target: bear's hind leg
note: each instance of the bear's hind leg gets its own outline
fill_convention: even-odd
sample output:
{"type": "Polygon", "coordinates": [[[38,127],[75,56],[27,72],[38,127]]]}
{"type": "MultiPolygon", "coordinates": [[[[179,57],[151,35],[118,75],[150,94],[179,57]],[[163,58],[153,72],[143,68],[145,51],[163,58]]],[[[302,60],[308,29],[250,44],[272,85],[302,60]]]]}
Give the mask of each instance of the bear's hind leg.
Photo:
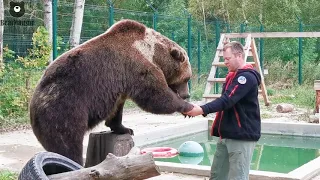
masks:
{"type": "Polygon", "coordinates": [[[65,130],[65,132],[59,134],[59,133],[54,134],[50,135],[47,134],[45,138],[43,139],[42,140],[43,147],[48,151],[57,153],[66,157],[76,162],[82,166],[83,166],[83,138],[85,134],[85,132],[80,132],[78,131],[73,133],[69,130],[65,130]]]}
{"type": "Polygon", "coordinates": [[[117,111],[112,119],[106,121],[105,124],[108,127],[110,127],[111,131],[116,134],[127,134],[134,135],[134,134],[133,130],[122,125],[122,116],[123,112],[124,102],[118,106],[117,111]]]}

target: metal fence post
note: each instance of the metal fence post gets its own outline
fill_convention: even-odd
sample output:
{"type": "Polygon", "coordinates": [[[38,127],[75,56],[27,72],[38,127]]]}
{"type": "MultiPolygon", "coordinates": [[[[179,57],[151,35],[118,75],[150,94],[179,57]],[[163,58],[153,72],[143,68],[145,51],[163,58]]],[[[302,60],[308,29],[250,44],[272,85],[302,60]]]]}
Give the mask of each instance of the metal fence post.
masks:
{"type": "Polygon", "coordinates": [[[158,10],[154,7],[153,6],[151,2],[149,1],[151,0],[146,0],[147,5],[154,11],[153,18],[153,29],[156,30],[157,28],[157,20],[158,16],[157,13],[158,15],[158,10]]]}
{"type": "Polygon", "coordinates": [[[230,25],[231,24],[227,23],[227,33],[230,33],[231,31],[230,25]]]}
{"type": "Polygon", "coordinates": [[[158,16],[156,11],[153,15],[153,29],[156,30],[157,30],[157,18],[158,16]]]}
{"type": "Polygon", "coordinates": [[[220,24],[218,20],[219,19],[216,19],[215,24],[215,33],[216,39],[215,37],[216,46],[217,48],[219,43],[220,37],[220,24]]]}
{"type": "MultiPolygon", "coordinates": [[[[188,51],[187,51],[189,58],[190,64],[191,62],[191,58],[192,60],[191,55],[191,15],[192,14],[188,13],[188,51]]],[[[191,89],[191,81],[188,82],[189,86],[189,89],[191,89]]]]}
{"type": "MultiPolygon", "coordinates": [[[[303,49],[302,45],[303,47],[302,40],[303,40],[302,37],[299,37],[298,44],[299,42],[299,57],[298,72],[299,70],[298,74],[299,72],[298,77],[299,85],[303,84],[302,83],[302,57],[303,51],[302,47],[303,49]]],[[[298,18],[299,24],[299,32],[303,32],[303,24],[301,18],[296,15],[297,20],[298,18]]]]}
{"type": "Polygon", "coordinates": [[[57,0],[52,0],[52,29],[53,27],[52,36],[53,56],[53,60],[55,60],[57,56],[57,0]]]}
{"type": "Polygon", "coordinates": [[[114,21],[114,9],[112,0],[107,0],[107,2],[109,5],[109,27],[111,27],[113,25],[114,21]]]}
{"type": "Polygon", "coordinates": [[[202,66],[200,66],[201,60],[201,38],[200,29],[198,29],[198,49],[197,47],[198,51],[198,84],[200,81],[200,75],[201,71],[200,67],[202,66]]]}
{"type": "MultiPolygon", "coordinates": [[[[215,18],[215,31],[216,41],[215,39],[216,43],[216,47],[217,49],[219,44],[220,38],[220,23],[218,19],[219,18],[215,18]]],[[[219,84],[217,83],[215,83],[214,93],[217,94],[219,89],[219,84]]],[[[216,70],[216,78],[219,78],[219,67],[217,67],[216,70]]]]}
{"type": "MultiPolygon", "coordinates": [[[[245,25],[246,24],[242,23],[240,25],[240,33],[244,33],[245,31],[245,25]]],[[[242,39],[241,37],[240,41],[243,45],[244,42],[243,37],[242,39]]]]}
{"type": "MultiPolygon", "coordinates": [[[[303,49],[302,45],[303,47],[302,40],[303,40],[302,37],[299,37],[299,83],[301,86],[302,82],[302,59],[303,49]]],[[[300,19],[299,26],[299,32],[303,32],[303,25],[301,20],[300,19]]]]}
{"type": "MultiPolygon", "coordinates": [[[[260,38],[259,43],[260,44],[259,47],[259,52],[260,62],[260,66],[262,71],[265,69],[263,69],[264,67],[264,63],[263,65],[264,61],[264,56],[263,52],[264,48],[264,38],[260,38]]],[[[260,25],[260,32],[264,32],[264,27],[262,23],[259,19],[258,17],[257,19],[260,25]]]]}

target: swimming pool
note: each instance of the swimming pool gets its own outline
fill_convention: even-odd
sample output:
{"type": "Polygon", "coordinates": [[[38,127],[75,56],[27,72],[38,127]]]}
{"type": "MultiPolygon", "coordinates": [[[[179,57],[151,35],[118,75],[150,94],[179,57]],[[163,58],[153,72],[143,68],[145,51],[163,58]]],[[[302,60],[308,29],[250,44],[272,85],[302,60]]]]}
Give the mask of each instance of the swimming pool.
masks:
{"type": "MultiPolygon", "coordinates": [[[[293,136],[277,135],[263,134],[261,138],[258,142],[256,146],[251,164],[251,170],[268,171],[283,173],[287,173],[320,156],[320,138],[308,137],[293,136]]],[[[216,146],[216,142],[219,138],[208,136],[207,130],[202,132],[183,137],[169,140],[162,142],[150,144],[143,147],[167,146],[172,147],[178,149],[181,144],[186,141],[195,141],[199,143],[203,147],[204,151],[204,156],[190,158],[179,156],[171,158],[159,158],[155,159],[156,161],[171,162],[185,164],[195,164],[207,166],[211,166],[212,161],[214,154],[216,146]]]]}

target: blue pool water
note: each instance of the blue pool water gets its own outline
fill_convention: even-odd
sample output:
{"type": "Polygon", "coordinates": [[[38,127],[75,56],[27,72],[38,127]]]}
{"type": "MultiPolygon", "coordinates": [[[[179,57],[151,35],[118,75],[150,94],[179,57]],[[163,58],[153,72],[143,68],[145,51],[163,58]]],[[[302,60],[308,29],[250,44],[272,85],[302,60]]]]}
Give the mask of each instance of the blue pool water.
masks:
{"type": "MultiPolygon", "coordinates": [[[[271,171],[274,172],[287,173],[320,156],[320,138],[304,137],[291,136],[275,135],[270,135],[264,134],[258,142],[256,146],[251,164],[251,170],[271,171]]],[[[211,166],[212,161],[216,147],[216,143],[219,138],[208,136],[208,131],[203,132],[199,133],[188,136],[154,144],[147,145],[146,147],[166,146],[171,147],[178,149],[180,145],[184,142],[189,141],[196,141],[203,147],[204,151],[204,156],[190,158],[179,156],[171,158],[157,158],[156,161],[173,162],[177,163],[190,164],[196,164],[200,165],[211,166]]]]}

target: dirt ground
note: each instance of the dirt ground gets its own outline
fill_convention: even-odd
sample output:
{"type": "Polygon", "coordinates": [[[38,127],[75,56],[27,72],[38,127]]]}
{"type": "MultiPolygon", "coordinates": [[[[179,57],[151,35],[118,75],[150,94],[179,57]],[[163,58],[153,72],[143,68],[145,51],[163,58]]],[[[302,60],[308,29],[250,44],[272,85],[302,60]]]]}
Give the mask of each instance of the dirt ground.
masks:
{"type": "MultiPolygon", "coordinates": [[[[38,142],[31,129],[28,126],[18,130],[0,133],[0,169],[6,169],[19,172],[31,157],[36,153],[44,150],[38,142]]],[[[144,112],[137,108],[133,109],[124,109],[123,122],[124,125],[133,129],[136,135],[150,131],[153,131],[158,128],[168,127],[173,125],[186,123],[186,121],[196,121],[201,119],[204,117],[184,118],[181,114],[163,115],[156,115],[144,112]]],[[[273,105],[270,107],[266,107],[261,104],[261,114],[264,121],[271,121],[276,117],[278,121],[302,123],[308,123],[310,120],[310,110],[295,108],[294,112],[286,113],[279,113],[275,110],[277,105],[273,105]]],[[[208,177],[191,176],[177,173],[169,173],[163,172],[161,176],[150,178],[150,180],[178,179],[185,180],[201,180],[208,179],[208,177]]],[[[102,123],[91,132],[110,130],[102,123]]],[[[88,132],[83,143],[85,147],[88,142],[88,136],[90,132],[88,132]]],[[[215,114],[213,114],[205,118],[213,118],[215,114]]]]}

